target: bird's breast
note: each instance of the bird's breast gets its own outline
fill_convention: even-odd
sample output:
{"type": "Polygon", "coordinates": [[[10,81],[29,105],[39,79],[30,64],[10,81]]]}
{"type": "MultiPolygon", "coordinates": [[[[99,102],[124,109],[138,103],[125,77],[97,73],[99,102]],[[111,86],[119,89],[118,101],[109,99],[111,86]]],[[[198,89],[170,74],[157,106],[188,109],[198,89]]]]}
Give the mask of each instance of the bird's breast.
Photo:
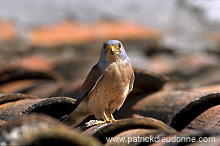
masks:
{"type": "Polygon", "coordinates": [[[126,64],[121,61],[122,62],[118,61],[120,62],[114,62],[109,65],[105,70],[103,74],[104,79],[105,78],[109,78],[113,81],[115,81],[115,83],[121,83],[129,81],[132,73],[130,70],[131,69],[131,65],[126,64]]]}

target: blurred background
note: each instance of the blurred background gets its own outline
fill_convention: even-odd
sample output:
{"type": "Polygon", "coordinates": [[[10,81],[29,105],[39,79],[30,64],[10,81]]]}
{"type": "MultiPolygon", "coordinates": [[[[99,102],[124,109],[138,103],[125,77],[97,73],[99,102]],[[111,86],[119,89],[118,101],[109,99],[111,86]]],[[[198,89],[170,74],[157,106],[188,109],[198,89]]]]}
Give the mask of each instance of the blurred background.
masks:
{"type": "Polygon", "coordinates": [[[143,1],[129,0],[113,0],[109,2],[101,0],[84,0],[83,2],[79,0],[15,0],[11,1],[5,0],[0,0],[0,92],[25,92],[29,91],[32,94],[40,96],[49,96],[54,95],[59,96],[57,90],[61,90],[61,86],[72,88],[82,83],[91,68],[98,60],[103,42],[110,39],[116,39],[122,41],[135,69],[140,69],[152,71],[158,74],[162,74],[169,77],[169,81],[164,88],[169,89],[185,89],[201,87],[220,83],[220,68],[219,64],[220,60],[220,1],[210,0],[182,0],[170,1],[156,0],[152,1],[148,0],[143,1]],[[35,91],[32,87],[38,86],[43,92],[35,91]],[[36,83],[36,79],[45,79],[42,81],[36,83]],[[59,86],[56,84],[59,80],[59,86]]]}

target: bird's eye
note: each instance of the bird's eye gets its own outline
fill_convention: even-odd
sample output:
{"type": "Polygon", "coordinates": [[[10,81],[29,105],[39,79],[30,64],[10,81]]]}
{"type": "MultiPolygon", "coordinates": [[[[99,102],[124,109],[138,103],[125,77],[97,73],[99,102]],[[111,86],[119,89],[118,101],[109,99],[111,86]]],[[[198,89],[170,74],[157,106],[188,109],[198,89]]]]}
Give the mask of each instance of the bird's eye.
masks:
{"type": "Polygon", "coordinates": [[[104,44],[104,48],[106,49],[107,48],[107,44],[104,44]]]}
{"type": "Polygon", "coordinates": [[[117,45],[119,50],[121,48],[121,44],[119,43],[117,45]]]}

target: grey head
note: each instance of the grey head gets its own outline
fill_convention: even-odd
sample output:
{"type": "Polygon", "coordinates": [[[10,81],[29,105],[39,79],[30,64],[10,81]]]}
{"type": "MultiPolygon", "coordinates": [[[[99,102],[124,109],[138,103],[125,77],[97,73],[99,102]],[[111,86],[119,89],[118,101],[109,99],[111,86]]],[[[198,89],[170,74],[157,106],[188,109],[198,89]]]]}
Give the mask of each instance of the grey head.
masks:
{"type": "Polygon", "coordinates": [[[105,44],[103,44],[101,53],[99,61],[99,65],[101,68],[105,68],[105,66],[113,62],[120,61],[124,61],[126,63],[130,62],[130,61],[121,42],[117,40],[109,40],[105,42],[103,43],[105,44]]]}

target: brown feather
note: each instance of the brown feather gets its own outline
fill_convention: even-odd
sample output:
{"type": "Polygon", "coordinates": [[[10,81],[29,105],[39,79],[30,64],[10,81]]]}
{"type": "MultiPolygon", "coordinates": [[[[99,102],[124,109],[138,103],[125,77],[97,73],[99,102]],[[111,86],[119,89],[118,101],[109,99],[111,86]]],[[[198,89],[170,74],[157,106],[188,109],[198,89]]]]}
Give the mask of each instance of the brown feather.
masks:
{"type": "Polygon", "coordinates": [[[98,63],[94,65],[87,76],[86,79],[83,84],[78,95],[76,104],[80,103],[84,97],[88,95],[95,87],[99,81],[102,77],[103,75],[100,68],[99,69],[98,63]]]}

